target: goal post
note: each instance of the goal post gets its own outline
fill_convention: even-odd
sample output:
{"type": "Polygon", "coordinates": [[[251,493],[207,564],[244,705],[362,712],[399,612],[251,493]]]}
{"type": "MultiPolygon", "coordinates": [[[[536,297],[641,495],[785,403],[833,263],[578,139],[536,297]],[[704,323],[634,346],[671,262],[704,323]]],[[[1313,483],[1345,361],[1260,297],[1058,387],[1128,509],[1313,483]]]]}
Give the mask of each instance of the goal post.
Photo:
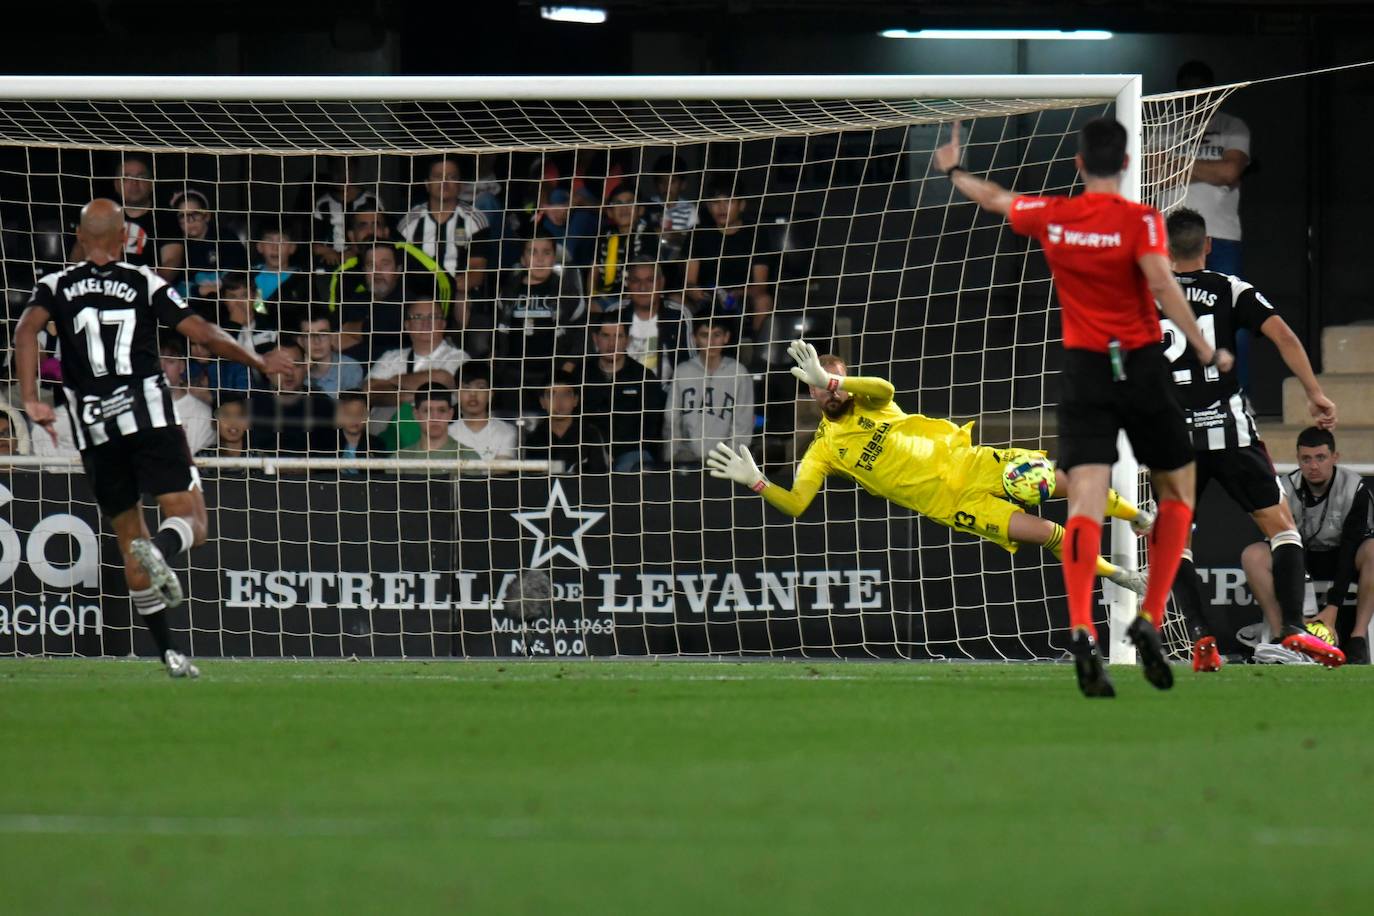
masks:
{"type": "MultiPolygon", "coordinates": [[[[509,280],[529,273],[519,240],[563,194],[569,213],[589,219],[591,239],[563,227],[556,274],[596,285],[616,181],[635,189],[640,206],[657,179],[686,176],[694,224],[711,219],[704,186],[722,180],[758,232],[747,262],[772,271],[736,298],[722,279],[701,299],[688,281],[696,230],[659,231],[650,260],[687,316],[728,309],[747,342],[730,346],[752,390],[753,439],[771,477],[786,484],[817,417],[788,375],[779,344],[799,332],[835,349],[858,370],[891,378],[904,411],[975,422],[975,443],[1055,449],[1059,324],[1041,254],[958,196],[928,160],[953,120],[965,121],[969,165],[1024,193],[1071,193],[1075,131],[1087,118],[1112,113],[1127,127],[1130,158],[1122,194],[1163,205],[1182,187],[1193,145],[1224,93],[1175,94],[1161,107],[1142,97],[1139,75],[1118,75],[503,77],[0,77],[0,209],[7,267],[10,304],[23,300],[29,278],[65,262],[72,209],[111,188],[109,162],[137,152],[157,162],[155,211],[172,218],[171,190],[206,189],[210,209],[255,256],[265,226],[309,219],[325,160],[359,162],[362,187],[397,226],[426,199],[424,167],[437,156],[475,167],[495,156],[497,172],[463,174],[464,199],[495,230],[485,278],[455,293],[451,338],[466,348],[476,332],[454,330],[457,312],[500,312],[509,280]],[[483,205],[479,184],[489,178],[498,201],[483,205]],[[763,285],[772,309],[755,322],[763,285]]],[[[1016,557],[933,525],[833,478],[810,512],[794,522],[679,462],[687,433],[664,422],[644,473],[563,474],[521,452],[492,461],[342,458],[338,455],[215,457],[205,463],[215,498],[225,500],[224,534],[189,556],[190,608],[176,623],[202,654],[781,654],[940,658],[1055,658],[1065,649],[1062,581],[1053,557],[1026,549],[1016,557]],[[457,473],[450,486],[423,479],[441,469],[457,473]]],[[[75,574],[74,552],[44,561],[31,533],[56,513],[91,521],[89,498],[77,480],[53,486],[75,466],[69,456],[15,458],[4,484],[26,562],[0,563],[0,652],[122,652],[137,646],[137,628],[115,612],[115,641],[23,641],[13,625],[17,607],[117,603],[123,582],[105,551],[95,581],[75,574]]],[[[495,415],[527,435],[539,423],[538,391],[553,375],[509,379],[495,337],[487,343],[495,415]]],[[[1103,584],[1112,662],[1134,658],[1124,635],[1136,596],[1103,584]]],[[[1109,552],[1120,566],[1137,566],[1139,542],[1120,521],[1111,528],[1109,552]]],[[[1141,498],[1140,472],[1126,447],[1112,479],[1125,495],[1141,498]]],[[[327,305],[330,267],[318,263],[302,308],[327,305]]],[[[653,367],[668,406],[675,392],[663,367],[653,367]]],[[[580,290],[585,306],[614,309],[611,299],[580,290]]],[[[584,330],[587,361],[597,358],[593,331],[584,330]]],[[[680,358],[697,355],[689,328],[680,358]]]]}

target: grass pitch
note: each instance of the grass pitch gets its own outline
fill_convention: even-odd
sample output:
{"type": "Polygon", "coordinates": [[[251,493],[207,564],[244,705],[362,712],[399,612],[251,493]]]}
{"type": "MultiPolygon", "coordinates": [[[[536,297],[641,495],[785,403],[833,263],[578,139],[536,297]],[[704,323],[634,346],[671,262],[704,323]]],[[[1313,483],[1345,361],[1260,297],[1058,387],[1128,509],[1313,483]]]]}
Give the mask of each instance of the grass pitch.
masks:
{"type": "Polygon", "coordinates": [[[0,660],[0,857],[6,914],[144,913],[633,913],[1264,912],[1359,911],[1374,890],[1374,669],[1228,667],[1218,676],[1181,675],[1172,693],[1157,693],[1133,670],[1116,669],[1116,701],[1083,701],[1067,666],[807,663],[379,663],[203,662],[200,682],[170,682],[153,662],[0,660]]]}

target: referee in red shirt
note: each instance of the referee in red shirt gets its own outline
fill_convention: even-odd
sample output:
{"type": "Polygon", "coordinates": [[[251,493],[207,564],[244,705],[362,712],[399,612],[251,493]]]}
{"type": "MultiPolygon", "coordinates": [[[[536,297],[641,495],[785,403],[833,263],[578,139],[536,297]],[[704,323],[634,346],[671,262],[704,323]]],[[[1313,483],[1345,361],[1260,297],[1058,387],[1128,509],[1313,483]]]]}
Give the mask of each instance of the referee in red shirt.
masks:
{"type": "Polygon", "coordinates": [[[1127,630],[1140,655],[1147,679],[1160,690],[1172,687],[1173,676],[1157,633],[1191,528],[1195,475],[1193,446],[1162,349],[1159,310],[1179,327],[1203,365],[1228,371],[1234,359],[1227,350],[1214,348],[1202,334],[1171,270],[1163,219],[1156,208],[1124,199],[1120,193],[1121,174],[1127,163],[1125,127],[1113,119],[1093,119],[1081,129],[1075,163],[1085,185],[1078,196],[1019,196],[960,167],[959,124],[955,121],[951,142],[935,150],[934,161],[960,192],[987,211],[1009,217],[1012,230],[1039,240],[1052,273],[1061,307],[1065,355],[1061,382],[1059,466],[1068,474],[1069,512],[1064,543],[1063,565],[1078,683],[1086,697],[1115,696],[1098,650],[1092,616],[1093,577],[1112,465],[1117,459],[1118,431],[1124,429],[1137,459],[1149,469],[1159,511],[1149,539],[1149,579],[1140,615],[1127,630]]]}

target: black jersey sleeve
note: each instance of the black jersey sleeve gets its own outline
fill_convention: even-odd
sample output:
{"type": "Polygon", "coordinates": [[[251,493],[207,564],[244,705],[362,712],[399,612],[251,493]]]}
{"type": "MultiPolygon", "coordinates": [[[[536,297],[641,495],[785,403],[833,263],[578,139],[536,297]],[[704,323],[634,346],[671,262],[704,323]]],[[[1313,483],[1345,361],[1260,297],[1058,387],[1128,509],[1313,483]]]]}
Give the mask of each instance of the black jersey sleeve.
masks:
{"type": "Polygon", "coordinates": [[[41,307],[51,315],[55,313],[53,290],[49,284],[40,280],[35,286],[30,295],[27,305],[41,307]]]}
{"type": "Polygon", "coordinates": [[[159,321],[167,327],[174,328],[192,312],[188,304],[174,288],[151,270],[145,268],[140,271],[147,279],[148,285],[149,301],[159,321]]]}
{"type": "Polygon", "coordinates": [[[1262,325],[1270,318],[1278,314],[1273,305],[1254,287],[1246,284],[1245,288],[1237,292],[1234,301],[1235,324],[1237,328],[1245,328],[1254,333],[1259,333],[1262,325]]]}

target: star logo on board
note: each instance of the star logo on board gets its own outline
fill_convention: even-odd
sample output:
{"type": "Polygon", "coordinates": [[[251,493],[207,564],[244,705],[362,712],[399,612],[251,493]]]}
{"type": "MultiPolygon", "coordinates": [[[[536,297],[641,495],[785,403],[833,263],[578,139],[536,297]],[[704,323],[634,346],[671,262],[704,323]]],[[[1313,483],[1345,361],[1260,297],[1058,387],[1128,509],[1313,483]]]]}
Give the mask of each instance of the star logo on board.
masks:
{"type": "Polygon", "coordinates": [[[573,510],[559,480],[555,480],[549,492],[548,502],[543,510],[512,513],[512,517],[525,529],[535,535],[535,545],[529,568],[537,568],[559,555],[569,559],[583,569],[588,569],[582,537],[605,516],[605,512],[573,510]],[[559,541],[571,538],[572,549],[559,541]],[[568,522],[575,522],[577,526],[567,533],[568,522]]]}

